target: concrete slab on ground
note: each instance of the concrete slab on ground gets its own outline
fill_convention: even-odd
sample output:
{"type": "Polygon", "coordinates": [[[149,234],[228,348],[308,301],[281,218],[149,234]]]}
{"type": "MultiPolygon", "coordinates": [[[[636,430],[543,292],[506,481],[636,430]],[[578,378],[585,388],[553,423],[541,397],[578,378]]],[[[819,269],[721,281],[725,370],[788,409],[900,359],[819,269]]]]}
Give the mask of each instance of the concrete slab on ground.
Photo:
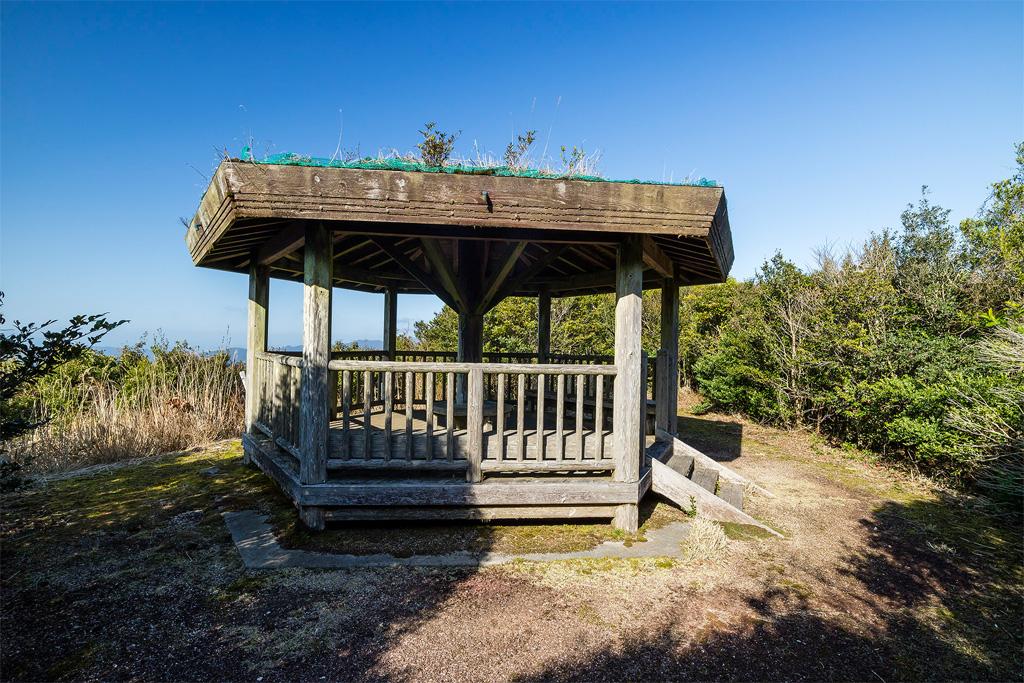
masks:
{"type": "Polygon", "coordinates": [[[646,533],[644,542],[635,542],[629,546],[619,541],[607,541],[590,550],[560,553],[538,553],[516,554],[456,552],[442,554],[399,557],[388,554],[356,555],[328,553],[284,548],[279,544],[266,515],[251,510],[221,513],[247,569],[317,568],[330,569],[397,566],[442,567],[475,567],[501,564],[520,560],[541,562],[578,559],[681,557],[681,544],[688,536],[690,525],[685,522],[675,522],[646,533]]]}

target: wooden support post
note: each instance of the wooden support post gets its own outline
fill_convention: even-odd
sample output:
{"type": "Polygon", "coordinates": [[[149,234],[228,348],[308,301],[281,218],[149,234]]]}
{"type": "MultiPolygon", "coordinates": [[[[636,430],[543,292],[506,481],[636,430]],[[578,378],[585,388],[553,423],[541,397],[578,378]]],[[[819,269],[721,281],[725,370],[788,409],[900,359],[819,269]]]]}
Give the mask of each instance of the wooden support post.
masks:
{"type": "Polygon", "coordinates": [[[322,223],[312,221],[306,226],[305,247],[303,328],[303,366],[301,372],[300,430],[301,458],[299,477],[302,484],[316,484],[326,482],[329,426],[328,411],[328,365],[330,353],[330,315],[332,282],[333,242],[331,231],[322,223]]]}
{"type": "Polygon", "coordinates": [[[538,295],[538,314],[537,318],[538,326],[538,362],[543,364],[548,362],[550,354],[551,326],[551,293],[546,287],[541,289],[538,295]]]}
{"type": "Polygon", "coordinates": [[[673,278],[665,278],[662,283],[660,331],[661,335],[661,349],[657,355],[656,380],[656,427],[672,435],[677,434],[678,372],[679,299],[679,285],[673,278]]]}
{"type": "Polygon", "coordinates": [[[268,309],[269,299],[269,267],[252,263],[249,270],[248,321],[246,362],[245,431],[252,434],[254,422],[260,410],[259,399],[260,387],[256,372],[256,354],[267,350],[268,309]]]}
{"type": "MultiPolygon", "coordinates": [[[[469,314],[460,312],[458,318],[458,334],[457,361],[461,363],[482,363],[483,333],[483,314],[469,314]]],[[[456,377],[456,402],[461,405],[466,403],[466,375],[461,374],[456,377]]]]}
{"type": "MultiPolygon", "coordinates": [[[[614,476],[617,481],[631,482],[639,480],[643,423],[643,385],[645,373],[642,367],[641,332],[643,258],[641,239],[637,236],[626,236],[619,245],[617,259],[615,325],[615,362],[617,373],[614,385],[614,407],[615,467],[614,476]]],[[[631,532],[636,532],[638,520],[636,504],[626,504],[617,509],[614,522],[618,528],[631,532]]]]}
{"type": "Polygon", "coordinates": [[[385,293],[384,320],[383,340],[384,348],[384,352],[388,360],[393,361],[395,358],[397,339],[397,299],[398,293],[396,289],[392,288],[388,288],[385,293]]]}

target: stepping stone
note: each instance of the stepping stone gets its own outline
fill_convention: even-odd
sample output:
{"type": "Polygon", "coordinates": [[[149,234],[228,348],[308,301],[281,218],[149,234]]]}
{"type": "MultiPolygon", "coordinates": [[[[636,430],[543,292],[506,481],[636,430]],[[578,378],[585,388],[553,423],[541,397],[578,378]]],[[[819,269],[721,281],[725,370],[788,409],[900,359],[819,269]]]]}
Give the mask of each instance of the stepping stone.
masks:
{"type": "Polygon", "coordinates": [[[717,495],[724,500],[739,510],[743,510],[744,485],[740,482],[724,480],[724,478],[719,484],[717,495]]]}
{"type": "Polygon", "coordinates": [[[696,466],[693,471],[691,478],[692,481],[709,492],[715,494],[719,477],[719,473],[713,469],[696,466]]]}
{"type": "Polygon", "coordinates": [[[689,478],[694,466],[694,457],[690,455],[676,454],[671,454],[665,463],[674,470],[685,477],[689,478]]]}

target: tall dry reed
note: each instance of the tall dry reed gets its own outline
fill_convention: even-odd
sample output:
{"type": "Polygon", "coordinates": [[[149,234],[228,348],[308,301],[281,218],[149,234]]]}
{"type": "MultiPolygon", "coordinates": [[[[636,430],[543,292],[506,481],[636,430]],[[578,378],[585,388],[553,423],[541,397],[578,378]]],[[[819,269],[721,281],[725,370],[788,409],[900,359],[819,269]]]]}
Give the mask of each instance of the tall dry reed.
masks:
{"type": "Polygon", "coordinates": [[[227,362],[226,355],[206,356],[190,350],[176,350],[154,360],[133,364],[130,372],[117,377],[63,377],[45,387],[45,399],[37,401],[37,410],[46,423],[32,433],[10,444],[10,455],[29,470],[38,472],[57,471],[189,448],[239,434],[242,428],[244,403],[242,384],[238,372],[241,366],[227,362]]]}

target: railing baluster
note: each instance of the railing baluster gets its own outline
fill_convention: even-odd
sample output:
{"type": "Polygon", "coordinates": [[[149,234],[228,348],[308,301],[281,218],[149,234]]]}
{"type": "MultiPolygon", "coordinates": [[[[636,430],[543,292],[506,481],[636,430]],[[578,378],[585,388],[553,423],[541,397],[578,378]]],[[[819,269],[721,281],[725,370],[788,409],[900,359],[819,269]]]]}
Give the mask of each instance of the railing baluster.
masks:
{"type": "Polygon", "coordinates": [[[556,401],[555,405],[556,433],[556,460],[564,460],[564,414],[565,392],[565,375],[559,374],[556,379],[556,401]]]}
{"type": "Polygon", "coordinates": [[[595,400],[595,423],[594,433],[597,438],[595,454],[595,460],[602,460],[604,451],[604,430],[603,426],[604,416],[604,375],[596,375],[595,400]]]}
{"type": "Polygon", "coordinates": [[[519,373],[517,381],[517,407],[516,438],[516,460],[525,460],[525,448],[526,444],[525,429],[525,374],[519,373]]]}
{"type": "Polygon", "coordinates": [[[351,380],[351,371],[345,369],[342,376],[342,458],[346,460],[350,459],[351,455],[351,450],[350,409],[352,391],[351,380]]]}
{"type": "Polygon", "coordinates": [[[483,372],[478,366],[469,370],[467,393],[467,457],[469,466],[467,470],[467,482],[479,482],[483,479],[481,467],[483,456],[483,415],[484,387],[483,372]]]}
{"type": "Polygon", "coordinates": [[[584,460],[584,442],[583,438],[584,412],[584,375],[576,375],[576,390],[575,394],[576,402],[576,424],[575,429],[576,459],[580,460],[584,460]]]}
{"type": "Polygon", "coordinates": [[[426,424],[425,431],[426,435],[425,452],[425,456],[427,460],[433,460],[433,432],[434,410],[434,372],[427,372],[425,378],[424,387],[426,407],[426,424]]]}
{"type": "Polygon", "coordinates": [[[455,442],[454,439],[454,416],[455,372],[447,372],[445,389],[446,395],[446,456],[449,461],[454,459],[455,442]]]}
{"type": "Polygon", "coordinates": [[[364,396],[363,405],[363,427],[364,439],[363,450],[364,459],[369,460],[372,455],[372,438],[373,434],[371,420],[371,413],[373,382],[372,372],[368,370],[363,372],[363,392],[364,396]]]}
{"type": "Polygon", "coordinates": [[[392,419],[393,407],[394,375],[394,371],[385,371],[383,382],[384,416],[384,452],[383,456],[385,461],[390,461],[392,452],[392,419]]]}
{"type": "Polygon", "coordinates": [[[536,458],[538,462],[544,460],[545,450],[544,428],[545,396],[545,383],[543,375],[537,375],[537,392],[536,425],[537,441],[536,458]]]}
{"type": "Polygon", "coordinates": [[[405,432],[406,440],[405,455],[406,459],[411,461],[413,458],[413,396],[409,393],[415,391],[415,387],[413,375],[412,371],[406,371],[405,376],[404,396],[405,404],[405,432]]]}
{"type": "Polygon", "coordinates": [[[498,373],[496,379],[497,404],[496,406],[495,427],[497,435],[497,460],[505,460],[505,377],[504,373],[498,373]]]}

